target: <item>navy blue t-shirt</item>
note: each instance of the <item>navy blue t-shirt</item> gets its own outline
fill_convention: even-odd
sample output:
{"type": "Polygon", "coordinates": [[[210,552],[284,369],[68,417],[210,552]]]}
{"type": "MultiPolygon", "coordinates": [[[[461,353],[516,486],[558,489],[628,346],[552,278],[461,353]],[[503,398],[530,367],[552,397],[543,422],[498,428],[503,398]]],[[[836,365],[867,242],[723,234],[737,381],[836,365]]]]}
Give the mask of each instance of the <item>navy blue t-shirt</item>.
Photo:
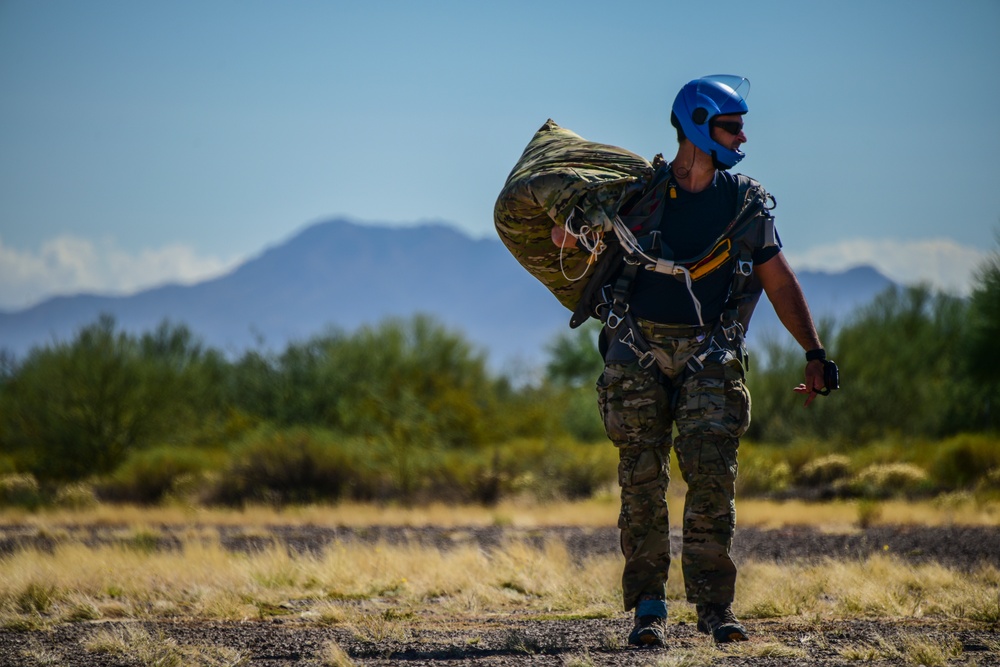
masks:
{"type": "MultiPolygon", "coordinates": [[[[664,198],[659,226],[663,247],[660,255],[680,261],[694,259],[711,248],[736,215],[738,184],[736,176],[726,171],[717,171],[712,184],[701,192],[691,193],[677,187],[677,199],[664,198]]],[[[685,282],[673,276],[640,269],[637,275],[630,300],[631,312],[638,317],[664,324],[697,325],[698,319],[695,307],[685,282]]],[[[702,320],[706,324],[717,320],[721,315],[731,289],[736,259],[731,257],[723,266],[692,283],[692,288],[701,305],[702,320]]],[[[754,251],[753,258],[755,266],[767,261],[781,251],[779,245],[754,251]]]]}

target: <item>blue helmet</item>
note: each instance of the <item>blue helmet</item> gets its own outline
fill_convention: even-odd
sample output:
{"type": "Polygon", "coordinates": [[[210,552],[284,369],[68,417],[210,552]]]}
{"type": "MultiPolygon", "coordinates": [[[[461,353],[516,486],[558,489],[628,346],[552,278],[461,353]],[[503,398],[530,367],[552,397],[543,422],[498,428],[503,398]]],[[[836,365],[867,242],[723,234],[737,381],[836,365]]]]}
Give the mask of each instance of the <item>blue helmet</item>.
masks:
{"type": "Polygon", "coordinates": [[[712,75],[691,81],[681,88],[673,104],[672,113],[684,134],[695,146],[713,157],[717,167],[727,169],[735,165],[746,155],[742,151],[729,149],[711,138],[710,122],[715,116],[729,114],[744,114],[748,112],[748,107],[744,98],[749,91],[749,80],[743,77],[732,75],[712,75]]]}

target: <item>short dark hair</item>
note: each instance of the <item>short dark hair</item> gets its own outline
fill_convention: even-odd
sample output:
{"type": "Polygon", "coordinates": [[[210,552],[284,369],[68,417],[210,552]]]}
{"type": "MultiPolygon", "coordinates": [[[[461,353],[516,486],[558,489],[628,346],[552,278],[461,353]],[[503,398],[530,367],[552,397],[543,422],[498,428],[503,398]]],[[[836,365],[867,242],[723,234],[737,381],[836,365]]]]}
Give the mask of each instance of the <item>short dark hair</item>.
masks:
{"type": "Polygon", "coordinates": [[[670,119],[671,125],[676,129],[677,135],[677,139],[678,143],[683,142],[686,138],[686,136],[675,113],[672,110],[670,119]]]}

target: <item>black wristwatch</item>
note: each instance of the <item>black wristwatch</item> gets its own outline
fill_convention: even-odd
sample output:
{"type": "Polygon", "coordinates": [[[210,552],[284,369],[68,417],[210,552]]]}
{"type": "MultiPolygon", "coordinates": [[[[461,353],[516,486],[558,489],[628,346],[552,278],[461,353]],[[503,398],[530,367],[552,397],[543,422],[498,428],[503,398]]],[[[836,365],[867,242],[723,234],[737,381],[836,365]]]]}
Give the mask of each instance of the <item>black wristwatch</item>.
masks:
{"type": "Polygon", "coordinates": [[[810,350],[805,353],[805,357],[807,362],[817,360],[822,361],[826,361],[826,353],[825,349],[821,348],[815,348],[817,349],[810,350]]]}

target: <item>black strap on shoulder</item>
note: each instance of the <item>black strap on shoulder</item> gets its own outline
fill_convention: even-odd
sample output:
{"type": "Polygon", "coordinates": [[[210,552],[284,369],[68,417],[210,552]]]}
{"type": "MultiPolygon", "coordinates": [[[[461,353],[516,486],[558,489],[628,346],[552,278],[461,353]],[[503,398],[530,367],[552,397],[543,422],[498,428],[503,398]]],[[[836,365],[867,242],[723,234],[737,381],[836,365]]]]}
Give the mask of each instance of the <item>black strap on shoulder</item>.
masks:
{"type": "Polygon", "coordinates": [[[733,241],[737,248],[737,258],[729,296],[723,310],[723,325],[729,327],[738,322],[745,333],[750,319],[762,292],[762,287],[753,269],[753,253],[759,249],[776,244],[773,218],[769,211],[773,207],[773,197],[766,193],[757,181],[742,174],[736,174],[738,181],[737,207],[744,207],[740,215],[742,219],[735,221],[733,241]],[[772,205],[768,208],[768,199],[772,205]]]}
{"type": "Polygon", "coordinates": [[[600,301],[601,291],[615,276],[620,270],[624,259],[625,253],[616,237],[610,236],[603,256],[596,266],[595,272],[589,279],[587,284],[581,294],[570,320],[570,328],[577,328],[592,317],[597,316],[596,308],[600,301]]]}
{"type": "MultiPolygon", "coordinates": [[[[609,297],[620,302],[619,309],[626,309],[634,278],[638,271],[638,265],[629,261],[628,255],[615,235],[610,235],[607,248],[597,265],[595,272],[588,280],[570,320],[570,328],[577,328],[593,316],[603,322],[607,322],[609,297]]],[[[646,250],[659,250],[659,233],[653,230],[662,212],[660,207],[670,173],[670,165],[663,160],[662,155],[658,155],[653,159],[654,172],[650,181],[641,193],[623,206],[624,213],[621,217],[626,226],[640,236],[640,242],[646,250]]],[[[619,310],[618,317],[624,316],[624,310],[619,310]]]]}

